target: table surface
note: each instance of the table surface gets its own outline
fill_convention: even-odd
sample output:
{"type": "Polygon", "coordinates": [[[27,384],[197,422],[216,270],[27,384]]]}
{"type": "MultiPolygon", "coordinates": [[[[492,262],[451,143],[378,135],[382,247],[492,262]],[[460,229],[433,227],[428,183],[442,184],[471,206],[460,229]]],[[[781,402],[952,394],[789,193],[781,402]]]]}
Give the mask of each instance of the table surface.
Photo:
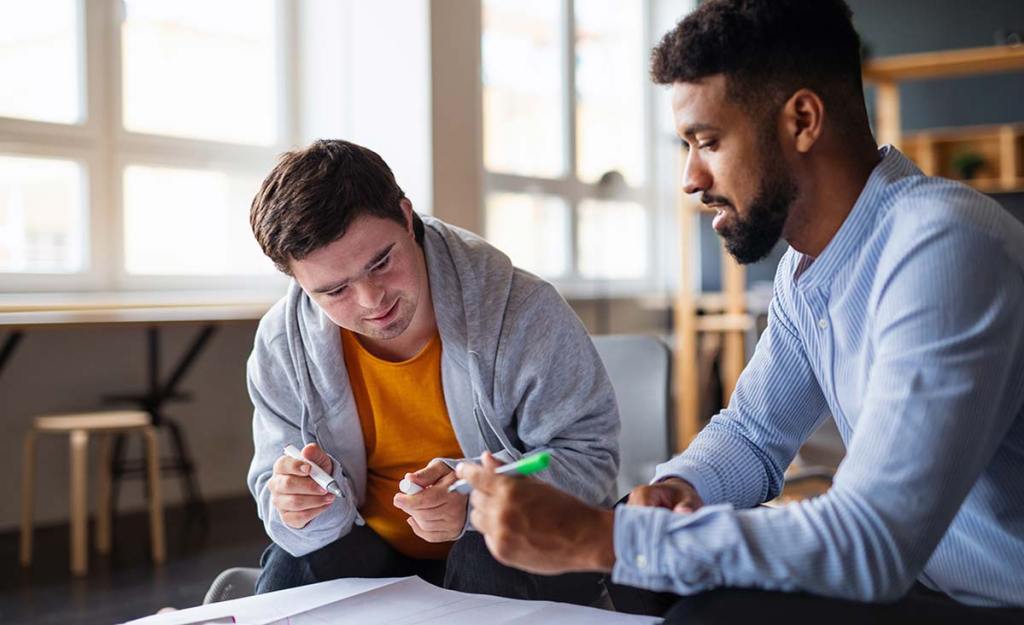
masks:
{"type": "Polygon", "coordinates": [[[0,294],[0,328],[14,330],[44,327],[62,327],[92,325],[154,324],[213,322],[241,322],[259,320],[278,298],[280,294],[232,294],[181,292],[90,292],[74,293],[0,294]]]}

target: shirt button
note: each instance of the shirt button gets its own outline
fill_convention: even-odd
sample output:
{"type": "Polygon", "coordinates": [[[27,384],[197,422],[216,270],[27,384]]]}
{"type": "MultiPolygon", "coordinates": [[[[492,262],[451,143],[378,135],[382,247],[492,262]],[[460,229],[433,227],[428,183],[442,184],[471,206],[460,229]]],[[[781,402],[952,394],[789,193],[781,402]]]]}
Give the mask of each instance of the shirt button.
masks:
{"type": "Polygon", "coordinates": [[[646,557],[642,554],[637,555],[635,560],[637,568],[641,569],[645,569],[647,565],[647,561],[646,557]]]}
{"type": "Polygon", "coordinates": [[[828,326],[828,322],[824,319],[819,319],[818,324],[819,328],[825,330],[828,326]]]}

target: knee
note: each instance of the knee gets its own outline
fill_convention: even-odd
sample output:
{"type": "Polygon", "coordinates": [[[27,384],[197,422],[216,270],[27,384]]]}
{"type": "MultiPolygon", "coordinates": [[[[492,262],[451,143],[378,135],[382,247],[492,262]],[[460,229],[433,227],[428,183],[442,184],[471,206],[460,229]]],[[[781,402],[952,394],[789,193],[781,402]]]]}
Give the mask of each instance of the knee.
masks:
{"type": "Polygon", "coordinates": [[[260,562],[262,570],[255,587],[256,595],[317,582],[306,557],[297,557],[293,556],[277,545],[273,543],[264,551],[260,562]]]}

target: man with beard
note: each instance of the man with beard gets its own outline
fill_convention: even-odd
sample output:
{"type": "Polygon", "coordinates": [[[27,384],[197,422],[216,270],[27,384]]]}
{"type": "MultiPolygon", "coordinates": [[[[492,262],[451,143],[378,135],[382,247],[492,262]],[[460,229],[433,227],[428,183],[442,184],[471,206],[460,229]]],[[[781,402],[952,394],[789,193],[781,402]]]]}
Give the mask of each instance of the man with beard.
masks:
{"type": "Polygon", "coordinates": [[[480,535],[467,527],[467,495],[450,491],[456,459],[492,451],[508,460],[542,447],[552,451],[545,479],[595,505],[610,505],[618,462],[618,411],[607,374],[583,325],[551,285],[513,266],[505,255],[472,234],[415,212],[383,158],[366,148],[342,140],[323,140],[285,154],[267,177],[252,204],[251,225],[261,248],[292,281],[287,293],[261,320],[248,366],[248,387],[255,409],[253,423],[255,450],[247,481],[272,544],[264,551],[258,593],[343,577],[393,577],[414,575],[451,589],[526,599],[546,599],[591,604],[603,595],[601,576],[591,573],[541,577],[501,565],[489,554],[480,535]],[[333,478],[333,483],[317,483],[311,476],[311,462],[333,478]],[[282,453],[289,444],[302,451],[299,459],[282,453]]]}
{"type": "Polygon", "coordinates": [[[615,583],[675,594],[668,620],[689,623],[767,621],[857,623],[895,619],[935,623],[1024,622],[1024,350],[1024,227],[992,200],[959,183],[925,176],[893,146],[877,148],[869,128],[862,89],[858,38],[843,0],[710,0],[670,31],[653,52],[653,80],[671,86],[676,129],[688,149],[683,188],[717,210],[713,226],[741,263],[761,259],[781,237],[791,246],[778,267],[768,325],[725,410],[718,414],[683,453],[658,468],[651,484],[633,489],[627,504],[610,511],[588,505],[541,483],[494,474],[495,460],[456,470],[474,485],[471,519],[498,560],[539,573],[590,570],[611,573],[615,583]],[[781,493],[784,471],[803,441],[831,415],[848,450],[828,494],[778,508],[758,506],[781,493]]]}

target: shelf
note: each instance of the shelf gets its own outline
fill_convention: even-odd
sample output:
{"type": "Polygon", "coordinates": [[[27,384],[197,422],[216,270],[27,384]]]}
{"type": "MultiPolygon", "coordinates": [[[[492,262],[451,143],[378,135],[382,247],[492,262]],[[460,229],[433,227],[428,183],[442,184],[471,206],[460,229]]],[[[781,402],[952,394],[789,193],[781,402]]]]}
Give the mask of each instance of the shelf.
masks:
{"type": "Polygon", "coordinates": [[[879,83],[1004,72],[1024,69],[1024,46],[1000,46],[933,52],[899,55],[869,61],[864,64],[863,74],[866,81],[879,83]]]}
{"type": "Polygon", "coordinates": [[[922,131],[904,136],[901,145],[902,151],[920,167],[925,174],[960,180],[985,193],[1007,193],[1024,191],[1024,124],[1007,124],[1006,125],[947,128],[922,131]],[[954,165],[955,158],[966,153],[974,153],[982,158],[982,163],[973,177],[966,181],[954,165]]]}
{"type": "Polygon", "coordinates": [[[696,322],[697,330],[701,332],[721,333],[728,332],[746,332],[752,330],[755,326],[755,320],[752,315],[739,313],[741,314],[726,314],[704,315],[698,316],[696,322]]]}
{"type": "Polygon", "coordinates": [[[917,80],[1018,71],[1024,71],[1024,46],[998,46],[901,55],[872,60],[863,65],[863,77],[865,82],[874,83],[876,90],[875,127],[879,143],[902,146],[901,135],[899,82],[910,80],[917,80]]]}

